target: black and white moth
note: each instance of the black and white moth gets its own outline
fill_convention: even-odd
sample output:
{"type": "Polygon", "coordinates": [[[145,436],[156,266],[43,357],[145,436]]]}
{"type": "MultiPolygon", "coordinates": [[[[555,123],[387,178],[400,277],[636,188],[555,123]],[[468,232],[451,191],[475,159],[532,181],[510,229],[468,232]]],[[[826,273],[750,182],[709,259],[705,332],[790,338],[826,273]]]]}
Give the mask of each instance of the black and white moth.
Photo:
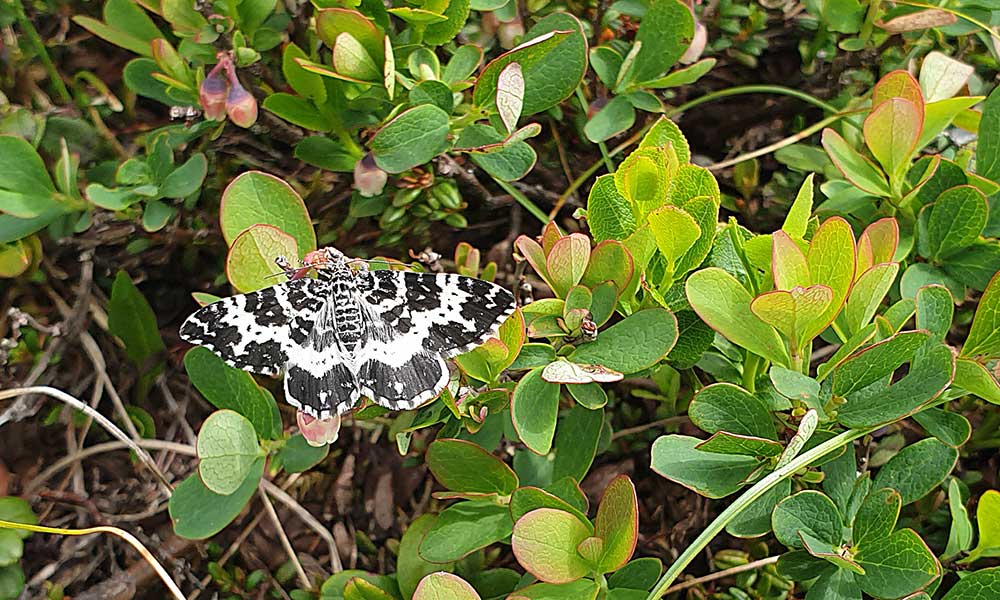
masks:
{"type": "Polygon", "coordinates": [[[298,278],[250,293],[224,298],[195,311],[182,325],[179,335],[189,342],[207,347],[231,366],[258,374],[275,375],[284,370],[286,401],[312,417],[323,419],[352,410],[363,395],[391,410],[410,410],[437,396],[448,383],[449,375],[445,360],[485,343],[516,308],[512,293],[495,284],[461,275],[351,268],[352,261],[335,248],[318,250],[317,279],[298,278]]]}

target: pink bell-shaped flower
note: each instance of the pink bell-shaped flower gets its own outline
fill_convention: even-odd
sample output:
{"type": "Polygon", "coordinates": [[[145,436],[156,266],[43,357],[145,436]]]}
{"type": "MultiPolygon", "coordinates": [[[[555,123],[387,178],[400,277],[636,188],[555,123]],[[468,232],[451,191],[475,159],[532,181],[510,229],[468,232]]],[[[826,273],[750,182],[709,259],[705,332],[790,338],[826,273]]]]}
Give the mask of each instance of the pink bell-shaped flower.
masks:
{"type": "Polygon", "coordinates": [[[319,447],[335,442],[338,438],[341,424],[341,420],[339,415],[335,415],[326,419],[317,419],[299,410],[296,415],[297,423],[301,433],[309,445],[319,447]]]}

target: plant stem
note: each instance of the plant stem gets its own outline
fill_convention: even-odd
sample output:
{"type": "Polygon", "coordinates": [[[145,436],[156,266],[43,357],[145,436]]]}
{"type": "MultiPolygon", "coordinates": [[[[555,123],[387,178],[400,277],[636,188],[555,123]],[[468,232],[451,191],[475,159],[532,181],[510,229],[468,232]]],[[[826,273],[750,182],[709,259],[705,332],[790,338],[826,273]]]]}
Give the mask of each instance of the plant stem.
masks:
{"type": "Polygon", "coordinates": [[[57,93],[65,104],[71,104],[73,100],[71,95],[49,55],[42,39],[36,28],[27,16],[24,10],[23,2],[15,1],[10,4],[14,7],[16,19],[25,36],[37,53],[57,93]]]}
{"type": "Polygon", "coordinates": [[[710,165],[706,168],[713,171],[722,169],[739,163],[748,160],[771,153],[809,137],[831,124],[845,117],[851,113],[840,113],[832,115],[797,133],[769,145],[725,161],[710,165]]]}
{"type": "MultiPolygon", "coordinates": [[[[791,96],[818,107],[828,112],[837,113],[839,109],[815,97],[795,89],[773,85],[749,85],[735,87],[710,93],[683,104],[664,113],[667,118],[672,117],[683,113],[694,107],[726,97],[742,94],[765,93],[791,96]]],[[[559,200],[556,204],[560,206],[600,168],[604,161],[603,157],[580,174],[560,196],[559,200]]],[[[653,125],[657,121],[651,121],[625,141],[609,152],[609,157],[614,157],[641,139],[653,125]]]]}
{"type": "Polygon", "coordinates": [[[725,527],[733,519],[777,484],[812,462],[876,429],[870,428],[848,430],[800,455],[784,466],[767,475],[726,508],[684,551],[661,578],[647,597],[647,600],[656,600],[662,597],[670,586],[684,570],[725,527]]]}
{"type": "Polygon", "coordinates": [[[605,166],[605,167],[609,173],[614,173],[616,170],[616,166],[610,155],[606,144],[602,141],[597,144],[601,152],[605,166]]]}
{"type": "Polygon", "coordinates": [[[509,194],[530,213],[542,223],[547,224],[550,220],[547,214],[543,211],[533,202],[518,190],[507,182],[493,176],[494,181],[509,194]]]}
{"type": "Polygon", "coordinates": [[[0,529],[21,529],[40,533],[77,536],[88,535],[96,533],[110,533],[121,538],[135,548],[143,559],[151,566],[167,587],[173,597],[178,600],[185,600],[183,593],[170,577],[168,573],[152,554],[140,541],[127,531],[111,526],[99,526],[82,529],[70,529],[56,528],[12,522],[0,519],[0,529]]]}

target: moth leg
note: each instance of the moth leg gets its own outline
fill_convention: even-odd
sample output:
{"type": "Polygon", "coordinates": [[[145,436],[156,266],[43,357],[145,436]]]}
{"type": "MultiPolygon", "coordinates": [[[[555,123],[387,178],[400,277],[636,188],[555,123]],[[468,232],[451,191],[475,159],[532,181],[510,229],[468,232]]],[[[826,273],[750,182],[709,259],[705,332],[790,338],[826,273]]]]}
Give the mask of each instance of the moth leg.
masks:
{"type": "Polygon", "coordinates": [[[275,263],[282,271],[288,280],[296,279],[297,269],[293,267],[291,262],[286,256],[277,256],[274,260],[275,263]]]}

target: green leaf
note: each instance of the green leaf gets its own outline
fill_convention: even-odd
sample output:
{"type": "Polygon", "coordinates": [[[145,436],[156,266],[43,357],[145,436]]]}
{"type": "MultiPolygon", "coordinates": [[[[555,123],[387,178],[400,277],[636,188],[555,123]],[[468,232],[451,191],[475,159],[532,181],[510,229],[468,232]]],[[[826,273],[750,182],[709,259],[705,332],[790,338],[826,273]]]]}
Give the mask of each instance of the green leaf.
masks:
{"type": "Polygon", "coordinates": [[[627,199],[618,192],[614,175],[599,176],[590,191],[587,203],[587,218],[591,234],[596,242],[601,242],[607,240],[624,240],[636,230],[636,223],[632,210],[627,199]]]}
{"type": "MultiPolygon", "coordinates": [[[[593,528],[585,513],[586,506],[578,507],[551,492],[530,486],[524,486],[518,488],[511,497],[509,506],[512,519],[515,522],[528,513],[539,508],[553,508],[573,514],[587,527],[591,535],[593,528]]],[[[575,487],[575,480],[569,479],[563,479],[559,481],[569,482],[575,487]]],[[[577,486],[576,492],[582,495],[577,486]]]]}
{"type": "Polygon", "coordinates": [[[316,30],[319,36],[329,48],[334,48],[339,34],[348,33],[361,43],[371,58],[382,56],[384,36],[372,21],[358,11],[342,8],[328,8],[319,10],[316,19],[316,30]]]}
{"type": "Polygon", "coordinates": [[[659,250],[666,262],[666,274],[673,279],[676,264],[679,260],[692,246],[702,233],[701,229],[693,217],[682,209],[675,206],[664,206],[649,213],[648,220],[659,250]]]}
{"type": "Polygon", "coordinates": [[[905,298],[915,298],[919,289],[931,285],[938,285],[946,287],[954,298],[960,298],[964,296],[965,292],[964,286],[956,281],[941,269],[928,263],[919,262],[911,264],[904,272],[899,283],[900,294],[905,298]]]}
{"type": "Polygon", "coordinates": [[[979,529],[978,542],[976,546],[962,562],[972,562],[983,557],[1000,557],[1000,492],[993,490],[988,490],[981,496],[977,509],[977,524],[979,529]]]}
{"type": "Polygon", "coordinates": [[[163,197],[172,198],[185,198],[192,195],[200,189],[207,173],[207,160],[204,154],[198,153],[193,155],[183,164],[168,175],[159,186],[159,192],[163,197]]]}
{"type": "Polygon", "coordinates": [[[833,302],[833,292],[828,285],[813,285],[808,287],[795,287],[790,290],[776,290],[764,293],[756,297],[750,305],[751,310],[760,320],[776,329],[791,342],[793,358],[799,358],[803,348],[828,325],[827,316],[831,313],[829,309],[833,302]]]}
{"type": "Polygon", "coordinates": [[[662,147],[669,144],[676,155],[679,163],[683,165],[690,162],[690,147],[688,142],[678,126],[667,117],[660,117],[643,137],[639,144],[638,149],[650,147],[662,147]]]}
{"type": "MultiPolygon", "coordinates": [[[[554,443],[555,453],[553,464],[553,480],[558,480],[568,476],[578,481],[582,481],[590,468],[596,454],[601,437],[601,431],[604,426],[604,411],[600,409],[592,410],[580,404],[576,404],[560,419],[554,443]]],[[[569,390],[582,386],[570,385],[569,390]]],[[[600,386],[594,386],[600,391],[600,386]]]]}
{"type": "Polygon", "coordinates": [[[664,89],[684,86],[689,85],[697,81],[714,67],[717,61],[713,58],[707,58],[698,61],[691,65],[683,68],[675,70],[663,77],[651,81],[640,83],[638,87],[653,89],[664,89]]]}
{"type": "Polygon", "coordinates": [[[550,508],[539,508],[521,517],[514,526],[511,541],[513,551],[520,565],[537,578],[548,583],[566,583],[576,580],[589,573],[594,568],[577,553],[577,548],[591,533],[573,514],[550,508]]]}
{"type": "Polygon", "coordinates": [[[994,404],[1000,404],[1000,383],[995,376],[984,366],[969,359],[957,359],[956,364],[956,369],[953,383],[955,387],[965,390],[994,404]]]}
{"type": "Polygon", "coordinates": [[[521,117],[527,117],[546,110],[560,103],[571,95],[582,79],[587,67],[587,43],[580,22],[568,13],[556,12],[542,19],[525,34],[522,44],[495,59],[484,67],[477,81],[473,94],[474,105],[494,113],[497,84],[500,72],[510,63],[517,62],[521,65],[525,83],[525,94],[521,117]]]}
{"type": "Polygon", "coordinates": [[[974,97],[961,97],[944,99],[928,103],[924,108],[924,124],[922,132],[916,146],[918,150],[925,147],[944,131],[958,115],[966,111],[983,99],[982,95],[974,97]]]}
{"type": "Polygon", "coordinates": [[[595,600],[601,588],[598,583],[588,579],[582,579],[564,584],[552,584],[546,583],[536,584],[515,590],[509,597],[513,600],[595,600]]]}
{"type": "Polygon", "coordinates": [[[670,153],[658,147],[639,148],[630,154],[617,169],[613,175],[617,191],[635,208],[635,215],[640,221],[653,209],[660,207],[666,201],[671,181],[671,171],[676,169],[676,164],[672,168],[668,159],[670,153]]]}
{"type": "Polygon", "coordinates": [[[918,352],[906,376],[886,387],[887,381],[878,382],[848,396],[847,403],[839,407],[838,421],[850,427],[866,427],[897,420],[914,412],[938,396],[950,384],[954,371],[955,360],[949,347],[942,344],[935,344],[918,352]]]}
{"type": "Polygon", "coordinates": [[[21,594],[25,585],[25,576],[20,564],[14,564],[6,567],[0,567],[0,598],[9,599],[17,599],[21,594]]]}
{"type": "Polygon", "coordinates": [[[419,554],[424,560],[435,563],[448,563],[457,561],[475,551],[506,538],[511,534],[513,526],[507,507],[487,502],[470,502],[466,501],[450,506],[441,513],[425,535],[420,545],[419,554]]]}
{"type": "Polygon", "coordinates": [[[181,103],[198,104],[198,97],[193,91],[180,89],[170,86],[156,79],[153,74],[161,72],[159,68],[153,60],[145,58],[137,58],[127,63],[122,74],[126,86],[137,94],[150,98],[169,106],[181,103]]]}
{"type": "Polygon", "coordinates": [[[871,492],[862,502],[854,519],[852,531],[852,541],[854,545],[863,551],[867,546],[879,544],[893,532],[901,507],[901,497],[897,491],[884,488],[871,492]]]}
{"type": "Polygon", "coordinates": [[[677,62],[690,45],[694,35],[694,17],[689,7],[678,0],[665,0],[650,4],[642,18],[634,43],[642,44],[628,72],[619,76],[622,80],[622,87],[632,82],[645,82],[657,78],[677,62]]]}
{"type": "Polygon", "coordinates": [[[823,316],[818,320],[822,323],[830,323],[841,310],[853,282],[856,261],[855,240],[852,229],[845,219],[834,217],[824,222],[816,232],[810,242],[806,257],[813,283],[829,286],[832,292],[832,300],[823,316]]]}
{"type": "MultiPolygon", "coordinates": [[[[38,518],[33,512],[29,503],[22,498],[11,496],[0,497],[0,520],[34,525],[38,525],[38,518]]],[[[20,539],[25,539],[31,536],[33,532],[22,529],[11,529],[9,530],[1,530],[10,532],[16,537],[20,539]]]]}
{"type": "Polygon", "coordinates": [[[109,42],[144,56],[152,56],[151,42],[155,39],[164,37],[152,20],[138,4],[129,0],[108,0],[105,4],[103,10],[104,23],[97,21],[88,17],[74,16],[73,20],[86,29],[109,42]]]}
{"type": "Polygon", "coordinates": [[[799,533],[805,533],[828,544],[839,546],[841,542],[842,530],[842,517],[831,499],[822,492],[807,490],[792,495],[779,502],[772,514],[772,528],[778,541],[790,548],[799,549],[804,547],[799,533]]]}
{"type": "Polygon", "coordinates": [[[608,584],[611,589],[622,588],[637,590],[649,590],[659,578],[662,571],[662,562],[657,558],[645,557],[633,560],[608,577],[608,584]]]}
{"type": "Polygon", "coordinates": [[[931,337],[929,332],[920,330],[902,332],[858,352],[839,365],[833,372],[833,393],[839,396],[846,396],[871,384],[891,374],[903,364],[911,360],[917,350],[931,337]]]}
{"type": "Polygon", "coordinates": [[[352,172],[360,157],[354,155],[339,142],[323,136],[311,136],[303,139],[295,148],[294,157],[314,166],[331,171],[348,173],[352,172]]]}
{"type": "Polygon", "coordinates": [[[689,408],[689,415],[693,423],[701,429],[712,434],[723,431],[734,434],[773,440],[778,439],[769,410],[761,400],[744,389],[732,384],[724,383],[717,383],[705,387],[696,394],[689,408]]]}
{"type": "Polygon", "coordinates": [[[156,199],[150,199],[145,202],[142,218],[142,228],[149,232],[154,232],[163,228],[167,223],[176,213],[176,209],[172,206],[156,199]]]}
{"type": "Polygon", "coordinates": [[[6,157],[0,163],[0,211],[22,218],[34,218],[59,206],[54,198],[55,188],[40,156],[28,142],[22,138],[9,135],[0,135],[0,155],[6,157]]]}
{"type": "Polygon", "coordinates": [[[295,59],[308,59],[308,55],[294,43],[289,43],[285,48],[282,55],[282,71],[288,84],[300,95],[320,103],[325,102],[327,97],[326,87],[322,77],[314,73],[305,70],[295,59]]]}
{"type": "Polygon", "coordinates": [[[436,479],[449,490],[466,493],[509,495],[518,487],[518,477],[505,463],[475,444],[464,440],[438,438],[428,448],[425,459],[428,466],[436,479]]]}
{"type": "Polygon", "coordinates": [[[595,521],[594,535],[603,541],[603,552],[597,568],[603,573],[614,571],[625,565],[633,554],[638,537],[638,505],[634,486],[626,475],[620,475],[613,479],[606,489],[600,503],[595,521]]]}
{"type": "Polygon", "coordinates": [[[309,470],[324,460],[329,452],[329,445],[314,446],[308,443],[300,432],[290,437],[283,447],[276,453],[274,461],[285,471],[289,473],[299,473],[309,470]]]}
{"type": "Polygon", "coordinates": [[[291,123],[312,131],[327,131],[332,128],[332,124],[316,107],[313,102],[305,98],[285,93],[274,93],[266,97],[261,105],[264,109],[291,123]]]}
{"type": "Polygon", "coordinates": [[[597,364],[625,374],[635,373],[651,367],[661,361],[670,351],[677,339],[677,328],[675,316],[667,310],[655,308],[638,311],[607,329],[600,332],[596,341],[581,345],[569,356],[570,360],[579,364],[597,364]]]}
{"type": "Polygon", "coordinates": [[[846,568],[827,568],[811,586],[809,594],[810,600],[815,596],[815,600],[855,600],[861,597],[861,590],[857,584],[853,572],[846,568]]]}
{"type": "Polygon", "coordinates": [[[410,109],[401,113],[380,129],[370,141],[369,146],[378,166],[389,173],[399,173],[427,162],[447,148],[447,137],[449,129],[449,115],[436,106],[424,104],[410,109]]]}
{"type": "Polygon", "coordinates": [[[991,600],[996,597],[997,591],[1000,587],[1000,567],[995,567],[979,570],[969,574],[962,578],[943,596],[941,600],[991,600]]]}
{"type": "Polygon", "coordinates": [[[855,557],[858,563],[865,571],[864,575],[856,575],[856,581],[863,591],[875,597],[884,598],[898,598],[922,589],[941,575],[941,567],[937,560],[917,533],[910,529],[903,529],[860,550],[855,557]]]}
{"type": "Polygon", "coordinates": [[[147,301],[135,286],[126,271],[119,271],[113,283],[108,310],[108,329],[123,341],[127,358],[140,367],[149,359],[165,351],[166,347],[160,335],[157,325],[156,317],[147,301]]]}
{"type": "Polygon", "coordinates": [[[197,450],[199,458],[199,474],[206,487],[213,492],[222,495],[229,495],[238,489],[261,452],[253,426],[245,417],[231,410],[220,410],[211,414],[203,424],[197,439],[197,450]]]}
{"type": "Polygon", "coordinates": [[[217,408],[233,410],[244,416],[253,424],[258,436],[264,439],[275,439],[280,435],[281,421],[276,404],[270,393],[260,387],[249,373],[226,365],[222,359],[206,348],[197,346],[189,351],[184,358],[184,365],[191,382],[206,399],[217,408]]]}
{"type": "Polygon", "coordinates": [[[541,377],[542,368],[535,368],[523,377],[516,386],[511,403],[511,413],[513,424],[518,435],[530,450],[538,454],[547,454],[551,448],[555,430],[559,404],[560,385],[547,382],[541,377]]]}
{"type": "Polygon", "coordinates": [[[233,242],[226,259],[226,275],[233,287],[243,293],[254,291],[274,285],[277,281],[274,276],[283,273],[274,260],[280,256],[290,258],[299,256],[296,240],[272,225],[253,225],[242,232],[233,242]]]}
{"type": "Polygon", "coordinates": [[[870,322],[877,311],[895,279],[899,269],[899,263],[883,263],[874,266],[866,271],[857,279],[852,287],[843,312],[848,334],[852,335],[870,322]]]}
{"type": "Polygon", "coordinates": [[[926,226],[917,228],[923,238],[918,245],[925,257],[937,261],[955,253],[971,245],[979,238],[987,223],[989,209],[985,195],[973,186],[966,185],[953,187],[941,194],[935,202],[925,207],[921,212],[921,226],[926,216],[926,226]]]}
{"type": "Polygon", "coordinates": [[[614,284],[614,297],[618,292],[625,289],[634,273],[634,262],[625,245],[614,240],[608,240],[598,243],[592,250],[587,267],[579,283],[592,291],[593,296],[590,308],[596,323],[601,325],[599,305],[603,293],[601,285],[608,281],[614,284]]]}
{"type": "MultiPolygon", "coordinates": [[[[587,123],[584,128],[584,133],[589,140],[596,143],[605,141],[631,128],[635,122],[635,109],[625,96],[615,96],[594,115],[587,123]]],[[[676,0],[664,0],[670,2],[676,0]]]]}
{"type": "Polygon", "coordinates": [[[726,532],[730,535],[742,538],[751,538],[763,536],[771,532],[771,516],[776,504],[789,495],[791,491],[791,484],[790,480],[784,480],[766,492],[743,511],[735,518],[726,525],[726,532]]]}
{"type": "Polygon", "coordinates": [[[452,570],[452,566],[431,563],[423,559],[418,553],[420,544],[424,536],[435,523],[438,516],[426,513],[421,515],[409,524],[400,540],[397,562],[397,569],[396,578],[404,598],[412,598],[422,579],[432,573],[452,570]]]}
{"type": "Polygon", "coordinates": [[[981,176],[996,182],[1000,182],[1000,89],[995,88],[990,94],[983,105],[982,116],[979,126],[979,137],[977,145],[976,173],[981,176]]]}
{"type": "Polygon", "coordinates": [[[333,66],[337,72],[348,77],[364,82],[379,82],[383,76],[380,67],[372,56],[380,56],[381,53],[369,54],[364,45],[349,32],[342,32],[336,38],[332,54],[333,66]]]}
{"type": "Polygon", "coordinates": [[[740,455],[757,457],[772,458],[780,456],[784,450],[783,446],[778,442],[758,437],[734,434],[723,431],[717,431],[707,440],[698,445],[697,449],[703,451],[724,454],[740,455]]]}
{"type": "Polygon", "coordinates": [[[992,279],[981,297],[967,338],[963,346],[960,356],[965,357],[973,357],[980,356],[993,357],[1000,356],[1000,274],[996,274],[992,279]]]}
{"type": "Polygon", "coordinates": [[[522,141],[503,146],[504,136],[487,124],[472,124],[462,130],[454,144],[459,148],[475,148],[494,145],[490,152],[469,152],[469,156],[476,164],[495,177],[504,181],[515,181],[525,176],[533,168],[538,156],[530,145],[522,141]]]}
{"type": "Polygon", "coordinates": [[[780,365],[789,365],[789,357],[784,344],[775,329],[762,321],[750,311],[750,304],[753,299],[737,279],[721,268],[711,267],[693,273],[686,282],[687,297],[692,307],[707,324],[733,342],[780,365]]]}
{"type": "Polygon", "coordinates": [[[948,476],[955,465],[958,457],[958,450],[947,445],[934,438],[929,438],[905,447],[880,469],[873,482],[875,488],[891,488],[899,491],[904,505],[916,501],[938,486],[948,476]]]}
{"type": "Polygon", "coordinates": [[[722,498],[740,489],[749,475],[757,468],[760,462],[751,457],[703,452],[695,448],[702,440],[678,434],[659,437],[653,444],[651,466],[655,472],[708,498],[722,498]]]}
{"type": "Polygon", "coordinates": [[[945,273],[964,285],[980,291],[985,290],[990,280],[997,270],[996,265],[1000,264],[1000,244],[993,241],[977,241],[970,246],[958,251],[942,262],[941,267],[945,273]]]}
{"type": "Polygon", "coordinates": [[[395,600],[394,596],[387,592],[377,585],[359,577],[356,577],[349,580],[344,587],[344,600],[395,600]]]}
{"type": "Polygon", "coordinates": [[[964,416],[958,413],[946,411],[942,408],[931,407],[913,415],[913,419],[918,423],[931,435],[948,445],[957,448],[965,444],[968,440],[972,432],[970,423],[964,416]]]}
{"type": "Polygon", "coordinates": [[[973,528],[965,506],[961,486],[958,479],[952,477],[949,481],[948,492],[949,509],[951,517],[951,525],[946,549],[941,556],[941,560],[949,560],[954,558],[959,554],[971,548],[973,537],[973,528]]]}
{"type": "Polygon", "coordinates": [[[883,173],[868,159],[855,150],[834,130],[828,128],[823,130],[822,137],[822,144],[834,164],[848,180],[861,190],[876,196],[889,196],[890,192],[888,184],[883,173]]]}
{"type": "Polygon", "coordinates": [[[174,526],[174,532],[180,537],[196,540],[209,538],[219,532],[238,516],[256,490],[264,469],[264,458],[260,457],[253,464],[237,490],[228,496],[214,493],[205,486],[198,474],[192,474],[175,488],[169,502],[169,513],[174,526]]]}
{"type": "Polygon", "coordinates": [[[429,574],[421,580],[412,596],[412,600],[481,600],[480,596],[470,584],[457,576],[446,572],[435,572],[429,574]]]}
{"type": "Polygon", "coordinates": [[[442,13],[448,20],[428,25],[425,29],[423,41],[427,44],[434,45],[440,45],[448,43],[459,33],[466,22],[470,13],[470,0],[450,0],[446,8],[442,13]]]}
{"type": "Polygon", "coordinates": [[[834,544],[818,538],[804,531],[799,531],[798,534],[801,539],[803,547],[810,555],[824,560],[834,565],[839,569],[847,570],[855,574],[864,574],[864,569],[855,562],[852,556],[845,555],[842,544],[834,544]]]}
{"type": "Polygon", "coordinates": [[[23,557],[23,541],[14,530],[0,529],[0,569],[5,568],[17,563],[23,557]]]}
{"type": "Polygon", "coordinates": [[[916,147],[923,125],[923,115],[914,102],[900,97],[893,97],[882,102],[875,107],[864,122],[864,138],[872,153],[892,179],[904,168],[908,165],[911,156],[916,147]]]}
{"type": "Polygon", "coordinates": [[[301,197],[288,184],[274,176],[258,171],[249,171],[240,175],[229,184],[223,193],[219,211],[221,229],[228,246],[232,246],[236,238],[246,229],[257,224],[271,225],[296,239],[300,255],[296,258],[302,258],[306,253],[316,249],[316,238],[309,215],[301,197]]]}

